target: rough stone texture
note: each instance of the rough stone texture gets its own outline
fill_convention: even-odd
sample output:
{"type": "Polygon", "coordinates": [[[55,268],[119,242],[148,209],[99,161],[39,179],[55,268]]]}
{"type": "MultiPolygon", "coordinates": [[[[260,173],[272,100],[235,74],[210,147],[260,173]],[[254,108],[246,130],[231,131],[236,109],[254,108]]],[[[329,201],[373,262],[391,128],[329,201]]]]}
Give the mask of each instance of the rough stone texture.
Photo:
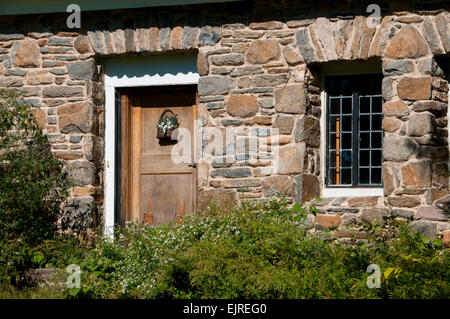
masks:
{"type": "Polygon", "coordinates": [[[442,210],[434,206],[422,206],[417,209],[415,216],[415,219],[422,219],[436,221],[447,221],[447,217],[443,214],[442,210]]]}
{"type": "Polygon", "coordinates": [[[383,154],[384,160],[390,161],[394,161],[399,162],[408,160],[413,154],[417,151],[418,145],[412,138],[408,137],[399,136],[390,134],[384,137],[383,146],[383,154]]]}
{"type": "Polygon", "coordinates": [[[95,168],[92,162],[86,161],[75,161],[67,164],[66,169],[71,177],[75,180],[78,186],[92,185],[95,184],[96,176],[95,168]]]}
{"type": "Polygon", "coordinates": [[[387,209],[375,208],[369,208],[367,209],[363,209],[361,216],[361,220],[368,222],[372,224],[376,221],[379,223],[383,223],[383,217],[387,216],[388,215],[388,211],[387,209]]]}
{"type": "Polygon", "coordinates": [[[303,172],[303,161],[305,154],[305,147],[299,143],[295,145],[291,145],[282,147],[279,149],[279,153],[278,174],[286,174],[299,173],[303,172]]]}
{"type": "Polygon", "coordinates": [[[315,176],[310,174],[300,174],[296,179],[296,201],[299,203],[303,203],[312,199],[315,199],[320,196],[321,187],[319,179],[315,176]]]}
{"type": "Polygon", "coordinates": [[[255,96],[247,95],[232,95],[229,99],[227,103],[227,111],[231,116],[244,118],[254,116],[258,111],[258,104],[255,96]]]}
{"type": "Polygon", "coordinates": [[[385,54],[387,57],[400,59],[403,58],[416,58],[421,57],[427,55],[429,51],[427,43],[421,34],[417,30],[416,28],[410,25],[407,25],[397,34],[392,38],[389,45],[386,50],[385,54]]]}
{"type": "Polygon", "coordinates": [[[91,80],[94,74],[94,69],[95,67],[94,60],[87,60],[89,61],[74,62],[67,65],[67,69],[70,76],[75,79],[82,80],[91,80]]]}
{"type": "Polygon", "coordinates": [[[198,206],[199,210],[205,209],[209,204],[214,203],[218,207],[225,208],[229,208],[233,206],[237,200],[235,193],[229,190],[221,189],[211,189],[209,190],[204,190],[200,192],[199,191],[198,206]]]}
{"type": "Polygon", "coordinates": [[[66,203],[64,207],[61,222],[63,229],[68,229],[75,232],[81,232],[85,230],[94,226],[94,221],[96,206],[93,197],[89,196],[85,196],[81,197],[77,197],[69,199],[66,203]]]}
{"type": "Polygon", "coordinates": [[[403,166],[401,170],[404,183],[406,187],[431,187],[431,160],[420,160],[422,161],[411,162],[403,166]]]}
{"type": "Polygon", "coordinates": [[[320,127],[319,120],[313,117],[307,116],[302,116],[296,121],[295,138],[295,142],[305,142],[307,146],[316,147],[320,147],[320,127]]]}
{"type": "Polygon", "coordinates": [[[281,194],[287,196],[293,196],[294,191],[293,188],[293,182],[291,177],[287,176],[271,176],[262,180],[262,189],[264,196],[269,197],[281,194]]]}
{"type": "Polygon", "coordinates": [[[405,116],[409,114],[409,110],[405,103],[400,101],[390,101],[383,104],[383,113],[387,116],[396,116],[400,117],[405,116]]]}
{"type": "Polygon", "coordinates": [[[342,223],[342,219],[338,216],[332,215],[324,215],[320,214],[314,217],[314,223],[319,225],[324,228],[328,228],[337,227],[342,223]]]}
{"type": "Polygon", "coordinates": [[[90,132],[92,125],[93,118],[93,114],[92,105],[87,102],[78,102],[65,105],[58,108],[59,122],[59,126],[62,133],[70,133],[81,132],[86,133],[90,132]]]}
{"type": "Polygon", "coordinates": [[[215,95],[222,94],[228,92],[231,86],[229,81],[226,77],[218,76],[209,76],[205,77],[202,77],[199,79],[198,90],[200,96],[215,95]]]}
{"type": "MultiPolygon", "coordinates": [[[[236,12],[229,10],[226,4],[210,4],[224,9],[210,14],[209,8],[189,11],[190,6],[151,9],[151,17],[145,18],[138,9],[122,10],[118,16],[98,22],[97,13],[83,12],[83,28],[75,32],[59,31],[60,23],[67,17],[56,14],[54,21],[42,22],[40,16],[31,15],[25,20],[19,16],[2,17],[4,26],[8,26],[7,34],[0,34],[0,86],[17,88],[37,111],[38,124],[49,137],[52,150],[58,158],[71,162],[93,163],[95,171],[95,184],[75,187],[70,196],[92,196],[94,208],[103,213],[104,160],[103,147],[105,109],[103,61],[112,57],[146,56],[178,54],[197,54],[199,103],[198,114],[203,130],[235,128],[232,140],[249,141],[249,134],[257,146],[241,152],[230,140],[203,160],[198,179],[199,200],[212,195],[237,200],[265,200],[277,190],[287,186],[291,200],[303,201],[314,198],[322,186],[320,118],[325,108],[321,100],[320,80],[330,64],[347,64],[353,68],[382,61],[383,128],[385,135],[383,143],[383,176],[384,198],[342,198],[330,199],[320,207],[321,212],[333,213],[345,223],[359,220],[363,209],[385,209],[391,205],[401,218],[413,217],[418,206],[431,205],[448,210],[448,118],[448,86],[445,62],[450,49],[448,11],[395,12],[391,7],[384,13],[378,28],[369,28],[366,16],[342,16],[332,13],[326,5],[317,12],[317,7],[306,5],[296,14],[285,2],[273,2],[264,12],[250,12],[252,6],[244,6],[236,12]],[[271,162],[275,157],[274,139],[265,129],[279,128],[280,163],[271,162]],[[282,18],[300,13],[315,18],[293,20],[282,18]],[[26,34],[10,33],[20,29],[35,30],[26,34]],[[219,163],[219,157],[231,158],[230,163],[219,163]],[[266,145],[267,149],[257,154],[260,145],[266,145]]],[[[449,225],[443,220],[437,222],[436,234],[440,234],[449,225]]],[[[335,11],[347,11],[343,6],[335,11]]],[[[379,215],[365,211],[366,215],[379,215]]],[[[309,225],[314,221],[309,215],[309,225]]]]}
{"type": "Polygon", "coordinates": [[[304,86],[300,85],[287,85],[281,88],[280,88],[275,91],[275,110],[282,113],[301,114],[305,113],[306,103],[306,94],[304,86]]]}
{"type": "Polygon", "coordinates": [[[431,239],[435,237],[436,233],[436,225],[433,223],[428,221],[418,220],[410,223],[410,227],[413,232],[417,232],[421,233],[424,237],[429,238],[431,239]]]}
{"type": "Polygon", "coordinates": [[[291,116],[283,115],[279,114],[281,115],[277,115],[273,124],[272,127],[279,130],[279,134],[291,134],[292,131],[294,126],[294,118],[291,116]]]}
{"type": "Polygon", "coordinates": [[[407,135],[412,136],[422,136],[434,132],[436,125],[435,116],[427,111],[423,113],[415,114],[411,115],[408,124],[407,135]]]}
{"type": "Polygon", "coordinates": [[[277,40],[256,40],[250,44],[249,48],[247,52],[247,61],[252,64],[262,64],[267,63],[280,57],[280,48],[277,40]]]}
{"type": "Polygon", "coordinates": [[[11,51],[11,55],[14,66],[27,68],[40,67],[41,63],[41,56],[39,47],[36,40],[27,39],[19,42],[15,42],[12,46],[11,51]]]}
{"type": "Polygon", "coordinates": [[[421,77],[415,78],[407,77],[401,79],[397,87],[398,95],[401,99],[408,100],[426,100],[430,98],[431,94],[431,77],[421,77]]]}

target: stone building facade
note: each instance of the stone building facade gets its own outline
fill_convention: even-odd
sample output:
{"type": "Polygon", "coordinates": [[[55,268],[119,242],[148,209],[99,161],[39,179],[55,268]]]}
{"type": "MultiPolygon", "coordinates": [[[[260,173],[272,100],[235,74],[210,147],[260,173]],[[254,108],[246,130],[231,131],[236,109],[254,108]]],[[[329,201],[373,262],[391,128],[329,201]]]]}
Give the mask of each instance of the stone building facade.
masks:
{"type": "Polygon", "coordinates": [[[361,2],[356,8],[350,0],[335,6],[332,1],[256,1],[82,12],[80,29],[67,29],[65,13],[0,16],[0,87],[17,89],[35,106],[39,123],[49,137],[54,154],[63,161],[77,182],[64,208],[66,223],[75,228],[87,228],[104,224],[105,148],[105,109],[104,62],[113,57],[176,55],[193,54],[197,56],[198,80],[198,116],[205,130],[209,128],[253,130],[255,140],[266,139],[263,128],[279,128],[279,171],[266,170],[264,157],[250,163],[247,156],[234,149],[225,154],[212,154],[211,161],[198,162],[198,202],[217,196],[234,200],[265,199],[283,190],[296,202],[306,202],[320,195],[323,200],[315,201],[320,213],[307,221],[323,227],[337,226],[337,236],[348,237],[352,234],[346,227],[352,220],[373,222],[392,212],[398,216],[415,219],[412,225],[429,237],[441,236],[450,241],[449,205],[448,86],[448,64],[450,53],[450,15],[447,2],[413,1],[406,3],[384,2],[379,23],[366,13],[367,4],[361,2]],[[348,74],[367,67],[374,69],[382,75],[383,131],[382,192],[334,191],[325,185],[326,145],[323,118],[326,106],[324,79],[336,69],[348,74]],[[214,160],[222,156],[232,157],[225,164],[214,160]]]}

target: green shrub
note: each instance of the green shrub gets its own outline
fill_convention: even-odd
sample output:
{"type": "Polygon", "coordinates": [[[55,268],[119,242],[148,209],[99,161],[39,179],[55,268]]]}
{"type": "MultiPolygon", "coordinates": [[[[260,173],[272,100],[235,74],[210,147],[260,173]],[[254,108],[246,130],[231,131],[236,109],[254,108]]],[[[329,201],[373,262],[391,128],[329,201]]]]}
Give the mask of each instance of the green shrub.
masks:
{"type": "Polygon", "coordinates": [[[30,106],[15,92],[1,90],[0,95],[0,225],[0,240],[20,240],[32,245],[36,244],[45,239],[52,238],[56,229],[56,224],[60,211],[60,206],[67,195],[71,182],[63,170],[63,165],[51,152],[47,138],[39,128],[30,106]]]}
{"type": "Polygon", "coordinates": [[[184,217],[180,222],[158,227],[130,224],[123,230],[118,229],[115,235],[115,241],[103,240],[79,263],[82,267],[82,289],[76,290],[76,297],[113,298],[448,298],[450,281],[449,250],[440,246],[439,241],[425,242],[420,235],[411,233],[406,223],[392,219],[387,219],[384,226],[373,228],[366,242],[339,243],[333,240],[329,232],[310,232],[302,222],[302,209],[289,207],[285,200],[275,200],[268,203],[246,203],[223,212],[211,205],[209,210],[198,215],[184,217]],[[367,266],[373,263],[378,264],[382,271],[382,281],[380,290],[367,288],[367,266]]]}

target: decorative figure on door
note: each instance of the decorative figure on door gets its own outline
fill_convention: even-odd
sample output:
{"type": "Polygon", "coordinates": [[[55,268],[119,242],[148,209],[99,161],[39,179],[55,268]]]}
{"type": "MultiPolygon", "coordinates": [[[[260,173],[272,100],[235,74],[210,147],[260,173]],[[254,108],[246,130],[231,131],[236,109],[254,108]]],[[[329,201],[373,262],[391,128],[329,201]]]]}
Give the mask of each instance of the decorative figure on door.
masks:
{"type": "Polygon", "coordinates": [[[157,134],[157,138],[160,139],[178,140],[174,133],[174,131],[178,128],[178,124],[179,125],[177,116],[170,110],[165,110],[161,115],[159,121],[158,120],[157,134]]]}

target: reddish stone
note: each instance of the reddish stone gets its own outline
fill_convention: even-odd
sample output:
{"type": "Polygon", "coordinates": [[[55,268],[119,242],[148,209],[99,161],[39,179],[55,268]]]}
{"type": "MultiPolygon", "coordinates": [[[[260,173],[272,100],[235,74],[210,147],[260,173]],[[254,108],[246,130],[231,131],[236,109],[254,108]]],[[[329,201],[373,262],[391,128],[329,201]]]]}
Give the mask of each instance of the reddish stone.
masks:
{"type": "Polygon", "coordinates": [[[256,40],[250,44],[247,54],[247,59],[249,63],[254,64],[264,64],[268,62],[280,58],[280,50],[279,45],[277,40],[256,40]]]}
{"type": "Polygon", "coordinates": [[[258,106],[257,101],[255,96],[245,95],[232,95],[229,99],[227,105],[227,111],[231,116],[236,117],[247,117],[254,116],[258,111],[258,106]]]}
{"type": "Polygon", "coordinates": [[[400,80],[397,87],[398,95],[401,99],[408,100],[426,100],[430,98],[431,94],[431,77],[421,77],[415,78],[407,77],[400,80]]]}
{"type": "Polygon", "coordinates": [[[396,35],[392,39],[389,45],[386,50],[385,55],[387,57],[400,59],[407,58],[416,58],[424,56],[429,53],[428,45],[422,35],[418,32],[416,28],[411,25],[407,25],[396,35]]]}
{"type": "Polygon", "coordinates": [[[342,219],[338,216],[332,215],[324,215],[320,214],[314,217],[314,223],[319,225],[325,228],[336,227],[340,227],[338,226],[342,223],[342,219]]]}
{"type": "Polygon", "coordinates": [[[22,67],[27,68],[40,67],[41,63],[41,56],[39,47],[36,40],[27,39],[28,40],[17,42],[16,41],[12,47],[12,54],[11,52],[13,62],[16,67],[22,67]]]}
{"type": "Polygon", "coordinates": [[[374,206],[377,204],[378,200],[379,197],[375,196],[367,196],[365,197],[356,197],[348,199],[348,201],[347,202],[350,207],[359,207],[370,206],[374,206]]]}
{"type": "Polygon", "coordinates": [[[423,161],[412,162],[402,166],[401,172],[402,170],[403,181],[406,187],[431,187],[431,160],[421,160],[423,161]]]}
{"type": "Polygon", "coordinates": [[[401,117],[409,114],[409,110],[405,103],[400,101],[390,101],[383,104],[383,111],[384,115],[389,116],[396,116],[401,117]]]}
{"type": "Polygon", "coordinates": [[[415,215],[415,219],[424,219],[434,221],[446,221],[447,217],[444,215],[440,209],[434,206],[422,206],[420,207],[419,207],[415,215]]]}

